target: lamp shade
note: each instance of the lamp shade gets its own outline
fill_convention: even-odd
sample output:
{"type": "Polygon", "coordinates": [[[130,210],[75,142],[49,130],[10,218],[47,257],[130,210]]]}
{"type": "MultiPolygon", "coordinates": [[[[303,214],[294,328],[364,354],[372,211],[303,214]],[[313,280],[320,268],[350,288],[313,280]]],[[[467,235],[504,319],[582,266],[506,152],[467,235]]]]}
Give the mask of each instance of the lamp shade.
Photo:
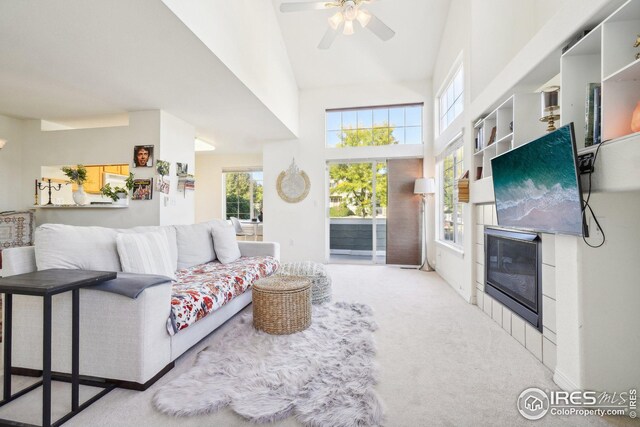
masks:
{"type": "Polygon", "coordinates": [[[7,141],[7,140],[0,138],[0,149],[1,149],[6,145],[7,141]]]}
{"type": "Polygon", "coordinates": [[[435,194],[435,183],[434,178],[419,178],[415,180],[414,189],[414,194],[435,194]]]}

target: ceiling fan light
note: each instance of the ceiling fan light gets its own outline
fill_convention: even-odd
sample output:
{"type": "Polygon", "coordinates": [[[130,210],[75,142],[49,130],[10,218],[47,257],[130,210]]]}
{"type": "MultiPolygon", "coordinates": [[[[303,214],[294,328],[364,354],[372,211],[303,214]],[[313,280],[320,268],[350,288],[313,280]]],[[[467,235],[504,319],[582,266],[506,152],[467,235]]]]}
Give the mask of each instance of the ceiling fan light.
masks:
{"type": "Polygon", "coordinates": [[[344,24],[344,28],[343,33],[345,35],[352,35],[354,34],[354,30],[353,21],[347,20],[346,20],[344,24]]]}
{"type": "Polygon", "coordinates": [[[339,11],[329,18],[328,19],[329,25],[336,31],[340,24],[344,21],[344,17],[341,11],[339,11]]]}
{"type": "Polygon", "coordinates": [[[357,19],[363,27],[367,26],[371,19],[371,15],[368,11],[364,10],[359,10],[357,14],[357,19]]]}
{"type": "Polygon", "coordinates": [[[355,3],[351,1],[347,1],[345,4],[343,11],[344,17],[347,21],[353,21],[357,16],[358,12],[358,8],[355,4],[355,3]]]}

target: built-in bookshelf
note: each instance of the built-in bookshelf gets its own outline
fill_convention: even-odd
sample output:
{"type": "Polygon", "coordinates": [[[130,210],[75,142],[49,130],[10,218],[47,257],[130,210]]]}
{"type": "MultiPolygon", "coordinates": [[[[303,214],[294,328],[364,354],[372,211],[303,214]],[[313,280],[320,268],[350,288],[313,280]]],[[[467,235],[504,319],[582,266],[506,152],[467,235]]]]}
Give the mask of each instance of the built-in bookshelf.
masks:
{"type": "Polygon", "coordinates": [[[474,168],[471,172],[473,180],[482,180],[492,176],[491,159],[531,140],[544,131],[544,125],[538,121],[539,111],[539,97],[535,94],[513,94],[496,108],[484,117],[476,121],[474,128],[474,141],[475,145],[474,160],[474,168]]]}
{"type": "MultiPolygon", "coordinates": [[[[629,0],[563,54],[561,58],[561,102],[562,106],[561,119],[562,123],[574,122],[578,151],[591,144],[587,134],[590,120],[595,121],[596,141],[607,141],[627,136],[633,133],[630,126],[632,114],[640,98],[640,61],[636,57],[640,50],[634,46],[640,32],[640,2],[636,0],[629,0]],[[595,111],[595,118],[590,118],[587,110],[589,102],[593,101],[593,93],[589,93],[589,86],[595,84],[601,85],[600,116],[595,111]]],[[[596,110],[599,103],[596,98],[596,110]]]]}

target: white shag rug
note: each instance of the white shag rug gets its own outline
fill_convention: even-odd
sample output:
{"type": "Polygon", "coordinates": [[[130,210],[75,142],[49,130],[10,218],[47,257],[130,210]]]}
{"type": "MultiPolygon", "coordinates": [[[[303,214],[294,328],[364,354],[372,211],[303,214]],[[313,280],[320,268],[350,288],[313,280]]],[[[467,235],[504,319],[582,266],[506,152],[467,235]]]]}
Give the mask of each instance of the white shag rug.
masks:
{"type": "Polygon", "coordinates": [[[258,331],[252,327],[252,313],[247,313],[225,334],[221,345],[206,348],[199,353],[195,364],[191,369],[158,390],[153,399],[155,407],[166,414],[184,416],[214,412],[228,405],[240,416],[257,423],[272,422],[292,416],[306,426],[378,426],[383,424],[383,409],[380,399],[374,390],[377,369],[374,363],[375,347],[372,332],[377,329],[370,306],[338,302],[334,304],[314,305],[312,324],[307,330],[291,335],[277,336],[258,331]]]}

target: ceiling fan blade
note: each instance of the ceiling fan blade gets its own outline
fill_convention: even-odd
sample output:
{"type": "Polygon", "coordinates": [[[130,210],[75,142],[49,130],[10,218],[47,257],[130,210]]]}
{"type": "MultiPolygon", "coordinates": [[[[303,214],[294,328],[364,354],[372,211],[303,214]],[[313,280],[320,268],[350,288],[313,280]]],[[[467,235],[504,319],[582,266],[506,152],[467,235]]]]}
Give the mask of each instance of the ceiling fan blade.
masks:
{"type": "Polygon", "coordinates": [[[327,1],[322,1],[318,2],[302,2],[282,3],[280,6],[280,11],[285,13],[288,12],[294,12],[314,10],[322,10],[327,8],[327,1]]]}
{"type": "Polygon", "coordinates": [[[341,25],[337,27],[339,28],[333,29],[333,28],[329,26],[318,46],[318,49],[320,49],[324,50],[329,48],[332,44],[336,38],[340,29],[341,29],[342,25],[341,25]]]}
{"type": "Polygon", "coordinates": [[[371,19],[369,23],[368,23],[366,27],[377,36],[384,41],[387,41],[392,38],[395,34],[395,32],[373,14],[371,14],[371,19]]]}

